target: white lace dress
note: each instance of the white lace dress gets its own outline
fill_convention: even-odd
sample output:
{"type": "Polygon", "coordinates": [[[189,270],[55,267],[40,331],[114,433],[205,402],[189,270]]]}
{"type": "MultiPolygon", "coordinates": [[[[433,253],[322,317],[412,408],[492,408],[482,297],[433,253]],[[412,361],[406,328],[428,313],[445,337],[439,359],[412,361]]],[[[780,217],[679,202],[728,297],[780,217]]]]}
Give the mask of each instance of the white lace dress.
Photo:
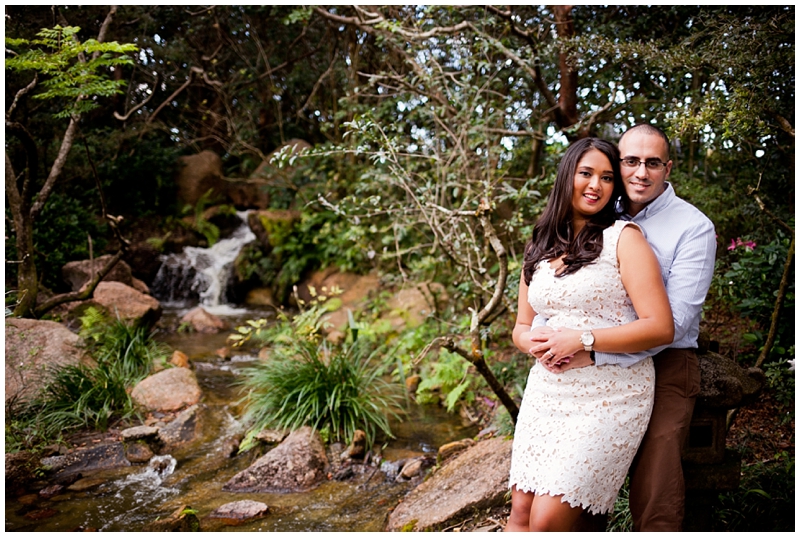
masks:
{"type": "MultiPolygon", "coordinates": [[[[537,363],[530,372],[515,431],[509,486],[540,495],[563,495],[562,500],[574,507],[579,505],[592,513],[605,513],[610,511],[647,427],[653,404],[655,375],[652,361],[650,357],[629,368],[613,365],[578,368],[558,374],[551,373],[537,363]]],[[[596,261],[567,276],[556,278],[554,269],[545,261],[537,268],[530,283],[528,300],[535,311],[548,318],[548,325],[582,330],[610,327],[636,320],[636,314],[622,283],[616,251],[621,230],[631,222],[619,222],[603,231],[604,248],[596,261]]]]}

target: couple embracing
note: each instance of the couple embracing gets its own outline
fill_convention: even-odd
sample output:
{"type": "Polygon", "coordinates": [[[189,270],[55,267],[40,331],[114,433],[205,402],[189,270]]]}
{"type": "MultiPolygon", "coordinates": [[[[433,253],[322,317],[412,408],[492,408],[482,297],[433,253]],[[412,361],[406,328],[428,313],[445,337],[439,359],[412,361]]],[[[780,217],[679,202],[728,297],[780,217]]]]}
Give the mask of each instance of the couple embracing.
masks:
{"type": "Polygon", "coordinates": [[[588,138],[572,143],[561,161],[553,190],[525,251],[514,340],[517,348],[538,358],[530,372],[515,432],[510,479],[513,508],[505,531],[565,531],[581,527],[588,516],[609,513],[630,469],[631,476],[630,503],[636,531],[681,531],[685,496],[680,457],[699,387],[699,369],[695,352],[702,307],[713,273],[716,244],[713,224],[698,209],[678,198],[668,180],[672,165],[667,135],[649,124],[631,127],[620,140],[619,148],[604,140],[588,138]]]}

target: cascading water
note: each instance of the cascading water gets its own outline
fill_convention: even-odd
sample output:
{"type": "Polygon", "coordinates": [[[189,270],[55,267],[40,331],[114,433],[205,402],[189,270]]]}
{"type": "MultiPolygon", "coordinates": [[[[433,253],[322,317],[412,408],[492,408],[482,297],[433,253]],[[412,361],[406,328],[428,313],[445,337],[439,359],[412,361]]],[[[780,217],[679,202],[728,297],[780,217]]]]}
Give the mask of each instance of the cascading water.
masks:
{"type": "Polygon", "coordinates": [[[230,237],[221,240],[210,248],[186,247],[182,253],[162,256],[162,263],[153,283],[153,294],[169,307],[182,307],[195,300],[199,300],[200,305],[209,312],[217,314],[236,314],[245,311],[235,309],[224,303],[225,292],[233,270],[233,263],[243,247],[256,238],[247,223],[247,211],[237,213],[243,224],[236,229],[230,237]]]}

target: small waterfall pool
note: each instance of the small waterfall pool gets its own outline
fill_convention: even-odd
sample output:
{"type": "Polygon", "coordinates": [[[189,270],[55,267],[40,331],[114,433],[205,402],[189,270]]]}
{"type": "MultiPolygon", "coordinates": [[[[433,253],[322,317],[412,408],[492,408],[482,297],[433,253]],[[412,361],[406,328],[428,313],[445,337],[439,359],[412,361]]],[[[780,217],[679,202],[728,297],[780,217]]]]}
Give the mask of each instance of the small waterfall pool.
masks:
{"type": "Polygon", "coordinates": [[[228,237],[219,241],[209,248],[187,247],[180,253],[161,256],[162,264],[154,280],[152,287],[153,295],[166,307],[180,308],[197,302],[208,312],[217,315],[231,315],[244,314],[246,310],[233,307],[226,303],[225,296],[228,284],[232,276],[234,261],[244,246],[257,238],[247,223],[247,211],[236,212],[243,223],[228,237]]]}

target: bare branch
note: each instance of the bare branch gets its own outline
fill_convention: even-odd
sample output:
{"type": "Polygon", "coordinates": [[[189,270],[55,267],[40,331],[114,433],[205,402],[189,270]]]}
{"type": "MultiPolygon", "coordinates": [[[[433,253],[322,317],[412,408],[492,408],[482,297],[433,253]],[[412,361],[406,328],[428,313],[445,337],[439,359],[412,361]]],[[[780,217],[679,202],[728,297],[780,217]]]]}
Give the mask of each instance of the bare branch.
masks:
{"type": "Polygon", "coordinates": [[[153,85],[153,89],[148,97],[141,103],[130,110],[123,116],[118,113],[119,112],[114,111],[113,116],[117,119],[121,121],[126,121],[134,113],[140,109],[150,101],[154,97],[158,83],[158,74],[155,75],[155,80],[153,85]]]}
{"type": "Polygon", "coordinates": [[[39,213],[41,211],[62,171],[73,144],[78,124],[77,117],[73,116],[64,134],[58,154],[51,168],[49,175],[39,193],[30,213],[31,218],[35,220],[39,213]]]}
{"type": "MultiPolygon", "coordinates": [[[[111,6],[109,12],[104,20],[98,33],[97,42],[104,43],[108,29],[119,6],[111,6]]],[[[94,52],[92,58],[95,59],[100,56],[101,52],[99,50],[94,52]]]]}
{"type": "Polygon", "coordinates": [[[185,89],[189,86],[192,81],[193,75],[195,71],[191,69],[185,83],[183,84],[176,90],[166,99],[162,103],[148,118],[145,124],[147,125],[151,123],[162,109],[170,103],[185,89]]]}
{"type": "Polygon", "coordinates": [[[124,249],[121,248],[91,280],[87,283],[78,291],[56,295],[34,308],[33,312],[36,317],[40,317],[58,305],[69,302],[80,300],[85,300],[92,296],[95,289],[99,283],[113,268],[123,255],[124,249]]]}
{"type": "Polygon", "coordinates": [[[15,96],[14,100],[8,110],[6,114],[6,121],[9,121],[12,114],[18,103],[19,99],[32,90],[36,85],[38,81],[38,73],[36,73],[31,83],[27,86],[19,90],[15,96]]]}

